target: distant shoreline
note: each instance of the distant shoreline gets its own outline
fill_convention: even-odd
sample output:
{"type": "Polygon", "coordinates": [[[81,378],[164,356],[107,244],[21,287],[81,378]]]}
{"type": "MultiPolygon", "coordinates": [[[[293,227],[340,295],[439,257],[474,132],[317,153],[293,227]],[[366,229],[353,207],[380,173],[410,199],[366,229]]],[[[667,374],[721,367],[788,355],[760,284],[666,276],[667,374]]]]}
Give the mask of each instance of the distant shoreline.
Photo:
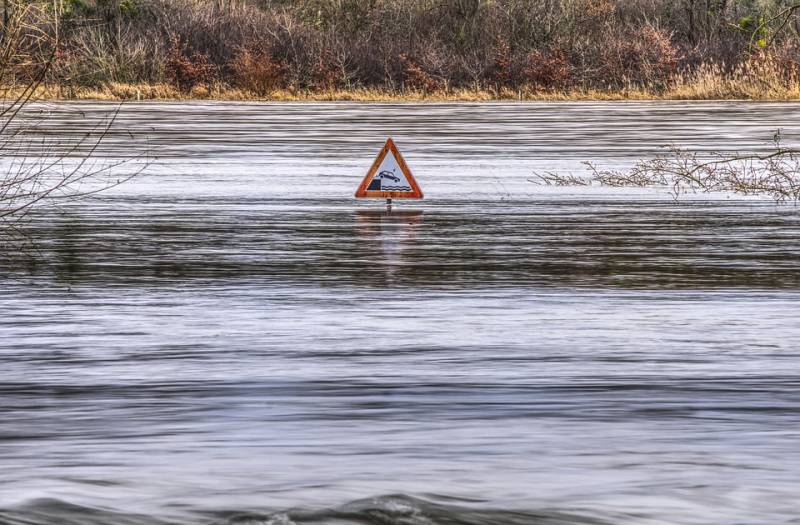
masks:
{"type": "Polygon", "coordinates": [[[220,1],[176,0],[7,0],[0,6],[7,49],[0,61],[3,83],[32,87],[44,83],[36,98],[47,100],[127,100],[317,101],[402,102],[712,100],[800,101],[800,5],[788,8],[779,2],[662,2],[595,0],[562,0],[543,2],[523,2],[507,0],[402,1],[350,0],[230,0],[220,1]]]}
{"type": "MultiPolygon", "coordinates": [[[[418,91],[397,91],[377,89],[360,89],[321,91],[299,90],[278,90],[262,95],[225,86],[196,86],[188,91],[182,91],[169,84],[134,84],[110,83],[100,87],[74,86],[40,86],[32,99],[48,101],[170,101],[293,102],[480,102],[503,101],[716,101],[747,101],[800,102],[800,86],[794,87],[776,86],[759,89],[750,89],[746,86],[727,85],[727,89],[712,88],[708,85],[678,85],[662,91],[655,91],[639,88],[619,90],[595,90],[535,91],[502,89],[498,91],[466,89],[430,92],[418,91]]],[[[14,97],[13,89],[7,93],[7,97],[14,97]]]]}

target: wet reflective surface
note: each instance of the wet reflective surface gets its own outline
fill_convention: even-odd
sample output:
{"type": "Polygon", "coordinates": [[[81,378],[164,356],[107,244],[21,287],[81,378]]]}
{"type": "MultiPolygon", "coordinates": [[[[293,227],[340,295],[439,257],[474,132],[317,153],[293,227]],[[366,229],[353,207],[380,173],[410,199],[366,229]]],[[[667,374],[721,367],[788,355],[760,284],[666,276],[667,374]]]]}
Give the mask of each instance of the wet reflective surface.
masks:
{"type": "MultiPolygon", "coordinates": [[[[758,149],[780,126],[788,145],[797,140],[800,106],[776,104],[349,105],[156,104],[123,106],[118,121],[136,134],[114,133],[102,144],[101,156],[135,155],[147,146],[156,158],[139,178],[97,199],[35,213],[20,234],[7,234],[0,269],[0,524],[99,523],[356,523],[441,524],[536,523],[795,523],[800,482],[800,325],[800,213],[796,207],[724,195],[692,196],[676,203],[664,190],[540,187],[530,181],[534,170],[582,171],[581,160],[620,167],[668,142],[710,149],[758,149]],[[427,195],[423,202],[402,203],[387,215],[380,202],[354,202],[353,193],[387,134],[394,137],[427,195]]],[[[109,106],[84,104],[59,114],[53,133],[78,133],[84,125],[109,106]]]]}

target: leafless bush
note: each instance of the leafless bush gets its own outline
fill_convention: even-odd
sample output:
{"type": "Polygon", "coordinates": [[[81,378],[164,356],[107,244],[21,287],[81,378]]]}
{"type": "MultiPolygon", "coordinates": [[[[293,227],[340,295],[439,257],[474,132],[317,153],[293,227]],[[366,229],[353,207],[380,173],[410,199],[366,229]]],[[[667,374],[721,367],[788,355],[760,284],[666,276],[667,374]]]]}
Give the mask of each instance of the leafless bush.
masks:
{"type": "Polygon", "coordinates": [[[538,178],[532,182],[560,186],[587,185],[594,183],[604,186],[617,187],[640,187],[659,186],[668,188],[675,199],[689,193],[727,192],[744,195],[767,195],[777,202],[800,201],[800,149],[782,147],[779,131],[774,136],[774,150],[764,154],[745,154],[733,156],[721,153],[701,154],[673,146],[668,147],[666,152],[651,159],[637,161],[633,167],[627,170],[603,170],[589,162],[585,163],[590,171],[589,177],[576,177],[571,174],[561,175],[556,173],[534,174],[538,178]]]}
{"type": "Polygon", "coordinates": [[[173,34],[170,40],[170,48],[164,65],[166,78],[182,90],[188,92],[194,87],[201,84],[209,84],[216,76],[216,71],[214,65],[210,63],[208,56],[204,53],[189,49],[187,45],[182,41],[178,35],[173,34]]]}
{"type": "Polygon", "coordinates": [[[541,89],[559,89],[567,87],[571,80],[573,67],[566,53],[560,47],[543,51],[537,50],[531,51],[526,58],[526,62],[522,74],[523,81],[530,86],[541,89]]]}
{"type": "Polygon", "coordinates": [[[107,190],[130,180],[143,169],[143,165],[135,166],[127,159],[110,162],[93,156],[115,123],[118,109],[94,125],[91,129],[72,138],[45,139],[36,136],[46,137],[50,120],[48,109],[36,111],[29,108],[22,114],[17,115],[12,123],[7,120],[0,145],[4,160],[0,167],[3,171],[0,177],[0,221],[18,221],[24,217],[37,205],[71,201],[107,190]]]}
{"type": "Polygon", "coordinates": [[[5,227],[19,221],[38,205],[53,204],[92,195],[120,184],[136,175],[142,167],[122,171],[114,169],[127,162],[108,163],[94,157],[94,153],[115,122],[117,112],[113,112],[81,134],[73,134],[71,139],[52,135],[52,113],[45,107],[34,108],[31,103],[56,58],[60,48],[58,38],[57,23],[49,6],[18,0],[10,0],[5,3],[7,16],[2,17],[0,28],[2,52],[0,56],[0,157],[0,221],[5,227]]]}
{"type": "Polygon", "coordinates": [[[153,65],[163,63],[162,52],[159,47],[144,39],[129,26],[121,26],[113,37],[101,27],[95,25],[86,27],[70,35],[68,44],[60,45],[48,76],[52,80],[62,85],[97,86],[110,82],[136,83],[145,78],[156,78],[158,71],[153,65]]]}
{"type": "Polygon", "coordinates": [[[506,41],[502,40],[494,47],[492,54],[492,62],[488,72],[488,79],[493,82],[496,88],[509,85],[513,77],[513,64],[510,45],[506,41]]]}
{"type": "Polygon", "coordinates": [[[276,89],[286,87],[287,83],[286,79],[287,71],[286,66],[274,59],[271,47],[263,41],[249,43],[241,47],[229,65],[232,75],[232,81],[236,86],[263,96],[276,89]]]}
{"type": "MultiPolygon", "coordinates": [[[[740,65],[758,61],[765,49],[791,67],[800,43],[800,9],[790,10],[787,2],[628,0],[268,0],[205,1],[195,0],[84,0],[57,3],[74,7],[59,18],[60,48],[47,80],[61,85],[101,85],[105,82],[159,83],[165,79],[184,91],[211,81],[261,92],[271,83],[294,90],[360,87],[395,90],[404,86],[421,91],[459,89],[499,90],[529,86],[535,89],[615,89],[633,87],[659,92],[668,88],[674,73],[689,75],[712,63],[724,74],[736,71],[740,65]],[[278,76],[266,59],[281,70],[278,76]]],[[[46,34],[55,33],[52,19],[36,26],[46,34]]],[[[27,64],[18,61],[14,74],[29,75],[27,64]]]]}
{"type": "Polygon", "coordinates": [[[403,82],[406,87],[413,90],[428,92],[438,90],[441,85],[433,76],[426,71],[412,58],[405,54],[399,56],[403,69],[403,82]]]}
{"type": "Polygon", "coordinates": [[[561,174],[554,172],[544,172],[542,173],[534,173],[535,179],[528,179],[529,181],[538,185],[557,186],[592,186],[593,178],[577,176],[571,173],[561,174]]]}
{"type": "Polygon", "coordinates": [[[677,69],[679,62],[679,53],[671,41],[671,36],[663,30],[654,27],[649,24],[630,33],[619,37],[609,37],[608,45],[604,49],[602,55],[601,75],[617,84],[632,84],[656,87],[664,84],[677,69]]]}

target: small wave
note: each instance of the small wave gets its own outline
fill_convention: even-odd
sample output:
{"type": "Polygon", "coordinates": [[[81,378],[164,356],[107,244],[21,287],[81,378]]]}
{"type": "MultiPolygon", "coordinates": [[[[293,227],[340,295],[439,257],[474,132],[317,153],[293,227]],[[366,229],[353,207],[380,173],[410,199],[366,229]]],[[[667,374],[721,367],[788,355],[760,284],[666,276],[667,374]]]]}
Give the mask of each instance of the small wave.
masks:
{"type": "Polygon", "coordinates": [[[238,517],[228,520],[226,523],[230,525],[297,525],[297,523],[290,518],[286,513],[279,513],[271,516],[259,517],[261,516],[252,516],[238,517]]]}
{"type": "Polygon", "coordinates": [[[318,510],[294,509],[275,511],[261,510],[241,511],[197,512],[180,521],[147,515],[123,513],[105,509],[76,505],[53,499],[38,499],[13,508],[0,509],[0,525],[182,525],[186,524],[221,525],[505,525],[601,525],[609,522],[577,513],[552,509],[516,510],[485,507],[478,502],[447,498],[425,499],[400,494],[382,496],[353,501],[338,507],[318,510]]]}
{"type": "Polygon", "coordinates": [[[145,525],[178,525],[174,522],[162,519],[156,516],[119,512],[112,510],[74,504],[55,499],[43,498],[33,500],[19,506],[7,508],[0,508],[0,525],[145,525]]]}

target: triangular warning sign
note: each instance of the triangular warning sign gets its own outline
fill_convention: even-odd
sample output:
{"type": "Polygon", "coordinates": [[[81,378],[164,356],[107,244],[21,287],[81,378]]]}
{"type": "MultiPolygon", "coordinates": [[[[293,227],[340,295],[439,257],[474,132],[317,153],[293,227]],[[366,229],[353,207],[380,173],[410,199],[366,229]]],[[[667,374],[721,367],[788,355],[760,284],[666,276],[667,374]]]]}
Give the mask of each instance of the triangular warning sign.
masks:
{"type": "Polygon", "coordinates": [[[419,199],[423,198],[423,193],[391,138],[389,138],[375,160],[355,194],[356,198],[404,198],[419,199]]]}

